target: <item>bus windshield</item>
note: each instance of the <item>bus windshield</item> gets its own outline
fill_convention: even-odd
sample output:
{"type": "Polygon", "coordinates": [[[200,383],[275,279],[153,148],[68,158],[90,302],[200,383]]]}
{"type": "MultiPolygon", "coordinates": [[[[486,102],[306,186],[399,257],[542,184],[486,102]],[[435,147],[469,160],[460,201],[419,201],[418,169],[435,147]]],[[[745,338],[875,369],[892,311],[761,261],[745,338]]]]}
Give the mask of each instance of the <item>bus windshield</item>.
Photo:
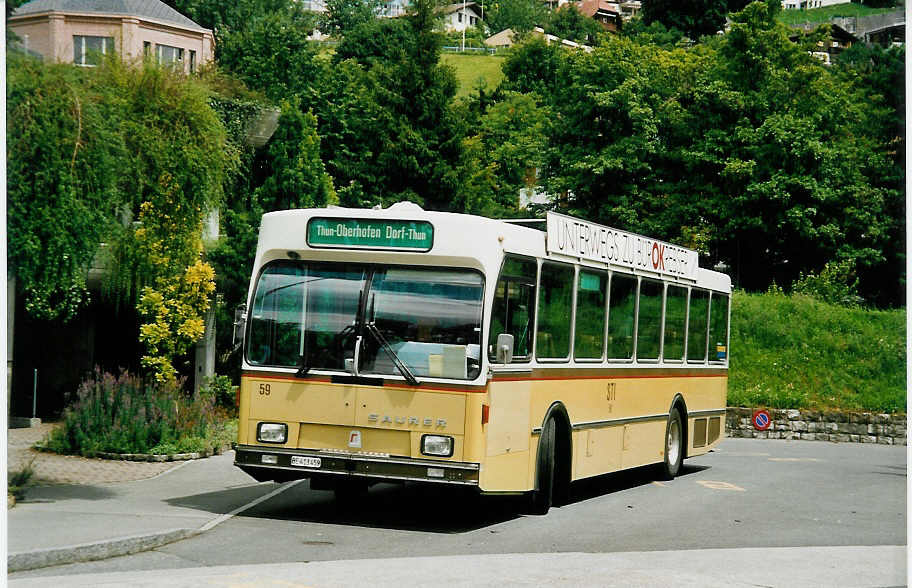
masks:
{"type": "Polygon", "coordinates": [[[416,376],[462,379],[473,379],[478,376],[483,290],[483,279],[480,273],[470,270],[442,268],[410,268],[282,261],[268,265],[258,280],[250,315],[246,354],[251,365],[330,370],[381,376],[402,374],[391,353],[416,376]],[[358,340],[361,345],[358,366],[353,365],[358,340]],[[388,344],[387,350],[373,333],[378,331],[388,344]]]}

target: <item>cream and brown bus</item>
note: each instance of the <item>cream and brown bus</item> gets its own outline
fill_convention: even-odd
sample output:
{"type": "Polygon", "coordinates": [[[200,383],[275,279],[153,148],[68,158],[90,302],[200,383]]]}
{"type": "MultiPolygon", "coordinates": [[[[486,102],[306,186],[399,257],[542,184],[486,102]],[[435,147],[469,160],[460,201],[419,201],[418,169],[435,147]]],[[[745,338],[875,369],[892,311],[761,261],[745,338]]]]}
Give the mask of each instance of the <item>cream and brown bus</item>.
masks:
{"type": "Polygon", "coordinates": [[[726,275],[699,267],[696,251],[555,213],[547,213],[546,231],[519,223],[451,213],[429,212],[412,203],[399,203],[382,210],[330,208],[273,212],[263,215],[248,302],[239,325],[244,341],[236,465],[259,481],[309,478],[311,487],[349,496],[378,481],[408,481],[471,486],[483,493],[526,493],[535,513],[567,499],[570,481],[656,463],[662,476],[675,477],[684,459],[706,453],[721,439],[727,386],[730,279],[726,275]]]}

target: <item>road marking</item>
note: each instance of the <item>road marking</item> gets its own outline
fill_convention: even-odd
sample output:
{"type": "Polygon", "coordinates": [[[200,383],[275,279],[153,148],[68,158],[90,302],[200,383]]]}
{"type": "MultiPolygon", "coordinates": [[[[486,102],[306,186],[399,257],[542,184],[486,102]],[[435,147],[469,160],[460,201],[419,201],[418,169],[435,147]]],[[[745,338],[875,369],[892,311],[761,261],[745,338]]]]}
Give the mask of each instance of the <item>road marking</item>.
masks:
{"type": "Polygon", "coordinates": [[[744,493],[745,489],[730,483],[718,481],[700,480],[702,481],[697,481],[697,483],[707,488],[717,490],[740,491],[744,493]]]}
{"type": "MultiPolygon", "coordinates": [[[[738,457],[765,457],[770,456],[770,453],[766,452],[725,452],[725,456],[738,457]]],[[[719,449],[715,449],[719,452],[723,454],[723,450],[719,449]]]]}
{"type": "Polygon", "coordinates": [[[768,458],[768,461],[779,462],[820,462],[824,460],[816,458],[768,458]]]}
{"type": "Polygon", "coordinates": [[[653,481],[652,484],[662,487],[666,487],[668,486],[664,483],[656,481],[653,481]]]}
{"type": "Polygon", "coordinates": [[[263,502],[293,487],[305,479],[300,479],[282,485],[278,488],[269,493],[254,500],[228,513],[216,518],[199,528],[199,532],[205,532],[226,521],[238,514],[263,502]]]}

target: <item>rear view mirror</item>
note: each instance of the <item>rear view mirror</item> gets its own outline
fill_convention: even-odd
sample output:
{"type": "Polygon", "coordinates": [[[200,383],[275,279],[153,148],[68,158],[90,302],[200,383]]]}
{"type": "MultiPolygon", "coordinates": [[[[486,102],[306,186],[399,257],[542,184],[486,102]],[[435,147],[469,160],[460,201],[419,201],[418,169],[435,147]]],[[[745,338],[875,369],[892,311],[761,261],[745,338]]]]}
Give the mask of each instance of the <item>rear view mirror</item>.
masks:
{"type": "Polygon", "coordinates": [[[497,335],[496,350],[496,355],[498,363],[508,364],[512,362],[514,345],[514,337],[510,334],[502,334],[497,335]]]}
{"type": "Polygon", "coordinates": [[[242,344],[245,330],[246,320],[246,305],[241,303],[235,310],[234,326],[232,339],[233,343],[233,350],[236,351],[242,344]]]}

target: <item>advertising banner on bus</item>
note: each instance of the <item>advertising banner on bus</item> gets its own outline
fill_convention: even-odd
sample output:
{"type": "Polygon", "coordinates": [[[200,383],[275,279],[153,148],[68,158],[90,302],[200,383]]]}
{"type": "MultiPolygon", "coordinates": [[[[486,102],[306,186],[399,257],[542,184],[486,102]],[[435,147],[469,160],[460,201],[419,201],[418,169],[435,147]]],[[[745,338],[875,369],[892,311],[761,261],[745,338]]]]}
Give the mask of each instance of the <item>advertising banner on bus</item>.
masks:
{"type": "Polygon", "coordinates": [[[623,231],[552,212],[547,212],[547,252],[608,263],[629,268],[653,272],[663,275],[695,279],[698,266],[698,255],[695,251],[640,235],[623,231]]]}

